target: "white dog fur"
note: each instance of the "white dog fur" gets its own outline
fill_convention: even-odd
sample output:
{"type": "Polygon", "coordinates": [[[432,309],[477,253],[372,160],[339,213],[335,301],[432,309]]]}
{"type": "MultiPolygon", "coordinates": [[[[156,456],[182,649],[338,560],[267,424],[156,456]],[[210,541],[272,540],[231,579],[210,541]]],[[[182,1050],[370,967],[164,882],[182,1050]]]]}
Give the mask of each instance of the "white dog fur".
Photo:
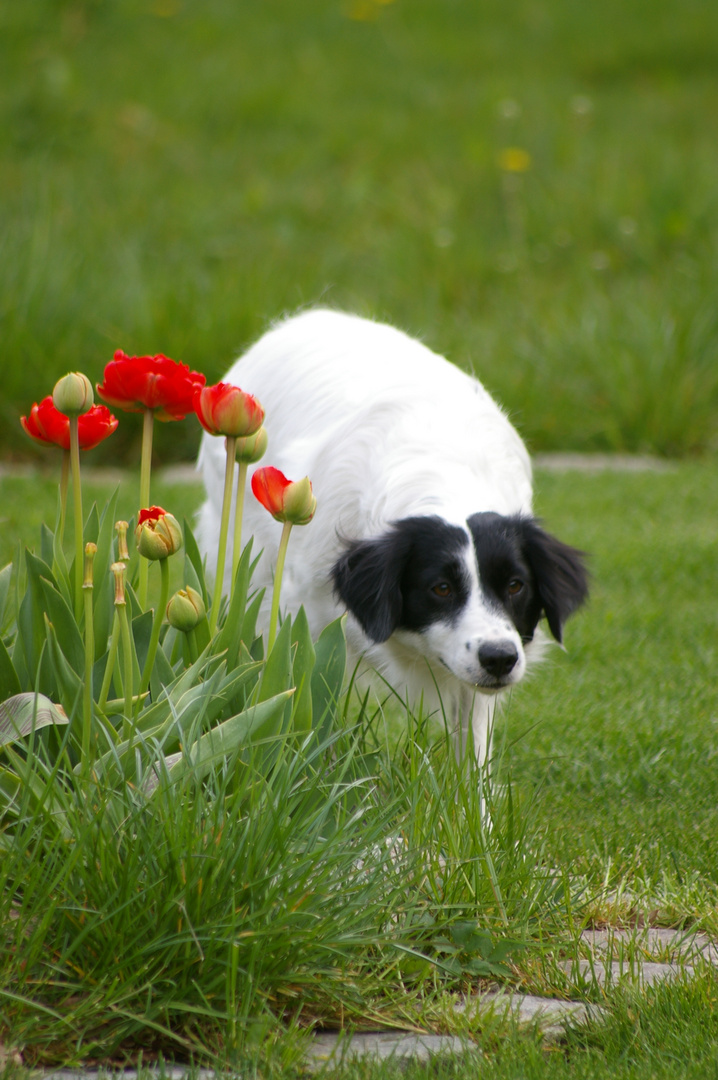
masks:
{"type": "MultiPolygon", "coordinates": [[[[262,464],[273,464],[293,480],[309,475],[318,504],[313,522],[292,532],[283,579],[282,609],[294,613],[304,604],[313,636],[346,609],[350,669],[360,660],[362,673],[375,672],[404,699],[427,710],[442,707],[462,749],[470,729],[479,761],[485,755],[496,696],[519,681],[548,638],[534,626],[544,613],[557,640],[564,620],[586,597],[586,577],[580,553],[544,533],[532,517],[532,471],[526,448],[510,422],[480,383],[399,330],[352,315],[312,309],[274,326],[234,364],[224,379],[255,395],[265,408],[270,447],[262,464]],[[441,565],[431,566],[434,550],[441,565]]],[[[215,570],[225,462],[224,440],[204,434],[199,460],[207,491],[196,534],[211,573],[215,570]]],[[[254,551],[263,551],[253,584],[267,587],[259,626],[265,630],[281,527],[247,490],[243,537],[254,536],[254,551]]]]}

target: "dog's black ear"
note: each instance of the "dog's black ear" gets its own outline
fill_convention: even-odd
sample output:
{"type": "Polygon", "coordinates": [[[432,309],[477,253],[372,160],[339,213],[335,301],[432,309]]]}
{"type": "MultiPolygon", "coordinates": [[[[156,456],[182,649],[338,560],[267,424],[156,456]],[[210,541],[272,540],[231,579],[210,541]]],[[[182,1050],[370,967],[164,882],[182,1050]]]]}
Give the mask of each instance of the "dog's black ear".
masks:
{"type": "Polygon", "coordinates": [[[563,623],[586,600],[588,593],[588,574],[585,563],[585,553],[562,542],[545,532],[534,519],[523,519],[522,526],[525,554],[533,573],[535,583],[550,630],[556,640],[561,644],[563,623]]]}
{"type": "Polygon", "coordinates": [[[331,570],[335,593],[357,619],[367,636],[377,643],[385,642],[398,626],[401,618],[403,602],[401,587],[401,578],[411,546],[401,534],[393,532],[375,539],[352,542],[331,570]]]}

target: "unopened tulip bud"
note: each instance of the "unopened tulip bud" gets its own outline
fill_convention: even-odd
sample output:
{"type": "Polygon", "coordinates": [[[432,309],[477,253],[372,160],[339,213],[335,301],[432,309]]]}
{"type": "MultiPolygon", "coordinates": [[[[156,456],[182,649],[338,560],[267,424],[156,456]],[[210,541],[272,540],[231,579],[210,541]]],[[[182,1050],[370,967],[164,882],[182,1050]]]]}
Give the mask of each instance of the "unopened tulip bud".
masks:
{"type": "Polygon", "coordinates": [[[312,484],[307,476],[301,480],[291,483],[284,493],[284,517],[286,521],[296,525],[304,525],[309,523],[314,515],[317,503],[312,491],[312,484]]]}
{"type": "Polygon", "coordinates": [[[85,552],[84,566],[83,589],[93,587],[93,564],[97,549],[97,545],[91,541],[85,544],[84,554],[85,552]]]}
{"type": "Polygon", "coordinates": [[[194,399],[194,407],[198,418],[203,427],[211,434],[229,436],[239,438],[250,436],[257,432],[263,422],[264,410],[257,399],[232,384],[220,383],[213,386],[203,388],[196,393],[194,399]]]}
{"type": "Polygon", "coordinates": [[[52,395],[53,404],[58,411],[67,416],[79,415],[88,412],[93,405],[94,397],[92,385],[87,377],[82,372],[68,373],[56,383],[52,395]]]}
{"type": "Polygon", "coordinates": [[[114,602],[115,606],[121,606],[126,604],[125,589],[125,578],[126,568],[124,562],[116,562],[111,565],[110,569],[114,577],[115,585],[115,589],[114,602]]]}
{"type": "Polygon", "coordinates": [[[129,526],[127,521],[120,520],[115,523],[115,528],[118,538],[118,561],[128,562],[130,558],[127,541],[127,534],[129,526]]]}
{"type": "Polygon", "coordinates": [[[175,553],[179,550],[182,544],[182,534],[179,524],[175,518],[159,507],[153,507],[140,510],[136,534],[137,548],[141,555],[150,560],[162,560],[175,553]]]}
{"type": "Polygon", "coordinates": [[[307,476],[299,481],[289,481],[280,470],[270,466],[259,469],[252,476],[251,487],[255,496],[276,520],[294,525],[306,525],[311,521],[316,509],[316,499],[313,495],[311,482],[307,476]]]}
{"type": "Polygon", "coordinates": [[[249,464],[258,462],[264,455],[266,451],[268,443],[267,429],[263,426],[253,435],[236,439],[236,457],[238,461],[249,464]]]}
{"type": "Polygon", "coordinates": [[[202,596],[192,587],[188,586],[176,592],[171,598],[167,606],[166,613],[168,621],[172,627],[184,632],[188,632],[194,629],[201,621],[205,617],[206,611],[202,596]]]}

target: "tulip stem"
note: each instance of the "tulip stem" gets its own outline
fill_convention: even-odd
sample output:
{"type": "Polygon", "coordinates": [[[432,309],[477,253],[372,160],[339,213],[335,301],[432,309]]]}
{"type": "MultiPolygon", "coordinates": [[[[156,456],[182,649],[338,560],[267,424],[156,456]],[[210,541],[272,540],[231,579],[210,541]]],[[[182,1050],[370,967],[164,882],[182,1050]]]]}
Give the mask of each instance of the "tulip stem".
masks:
{"type": "Polygon", "coordinates": [[[104,711],[109,693],[110,685],[114,671],[118,649],[120,634],[120,624],[117,612],[115,612],[109,649],[107,662],[104,673],[102,685],[98,702],[98,707],[104,711]]]}
{"type": "Polygon", "coordinates": [[[240,460],[238,467],[238,475],[236,493],[232,570],[232,581],[231,590],[235,589],[234,584],[241,555],[241,547],[244,501],[248,466],[247,462],[240,460]]]}
{"type": "Polygon", "coordinates": [[[271,652],[276,636],[282,578],[289,538],[293,522],[284,522],[279,547],[275,571],[268,638],[267,655],[271,652]]]}
{"type": "Polygon", "coordinates": [[[190,659],[191,664],[195,663],[198,658],[199,652],[197,642],[196,627],[186,633],[190,659]]]}
{"type": "MultiPolygon", "coordinates": [[[[85,622],[84,630],[85,640],[85,659],[83,697],[83,715],[82,756],[83,764],[88,770],[90,766],[92,722],[92,681],[94,658],[93,582],[92,573],[92,559],[95,554],[87,550],[85,560],[85,579],[82,587],[83,591],[85,622]]],[[[94,545],[87,544],[87,548],[96,550],[94,545]]]]}
{"type": "Polygon", "coordinates": [[[62,546],[64,535],[65,524],[70,471],[70,450],[63,450],[60,483],[60,515],[58,527],[58,544],[62,546]]]}
{"type": "Polygon", "coordinates": [[[78,622],[83,608],[82,590],[84,557],[82,500],[80,474],[79,432],[77,415],[70,415],[69,420],[70,446],[70,458],[73,487],[75,541],[75,570],[74,574],[75,596],[75,612],[78,622]]]}
{"type": "Polygon", "coordinates": [[[158,607],[156,611],[146,659],[141,679],[137,702],[137,712],[141,706],[143,695],[148,689],[158,646],[161,626],[163,622],[169,595],[169,583],[170,579],[168,558],[158,559],[161,574],[160,597],[158,607]]]}
{"type": "MultiPolygon", "coordinates": [[[[144,412],[141,457],[140,478],[140,508],[145,509],[150,507],[150,485],[153,439],[154,410],[145,408],[144,412]]],[[[141,557],[139,565],[138,601],[142,610],[144,610],[147,602],[148,580],[149,567],[147,560],[141,557]]]]}
{"type": "Polygon", "coordinates": [[[129,739],[134,726],[132,722],[133,710],[133,658],[131,637],[126,607],[126,602],[115,606],[119,619],[123,652],[124,679],[123,677],[124,701],[123,739],[129,739]]]}
{"type": "Polygon", "coordinates": [[[231,503],[233,478],[236,453],[236,436],[226,436],[226,458],[225,477],[221,523],[218,547],[217,565],[215,579],[215,586],[210,616],[210,638],[214,635],[217,627],[224,575],[231,503]]]}

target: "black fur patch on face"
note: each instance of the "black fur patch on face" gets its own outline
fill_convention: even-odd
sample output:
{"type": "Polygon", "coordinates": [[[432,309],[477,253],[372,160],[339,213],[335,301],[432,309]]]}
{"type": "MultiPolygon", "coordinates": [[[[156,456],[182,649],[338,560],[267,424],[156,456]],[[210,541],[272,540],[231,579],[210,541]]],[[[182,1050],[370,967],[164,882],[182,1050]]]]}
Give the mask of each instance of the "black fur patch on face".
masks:
{"type": "Polygon", "coordinates": [[[588,592],[588,579],[583,553],[563,543],[544,531],[534,518],[520,516],[504,516],[494,513],[477,513],[469,518],[467,523],[474,540],[481,584],[486,596],[505,609],[525,643],[532,640],[538,621],[545,614],[553,637],[561,643],[563,623],[586,599],[588,592]]]}
{"type": "Polygon", "coordinates": [[[378,643],[385,641],[398,628],[419,631],[440,620],[451,622],[458,617],[468,598],[470,586],[465,564],[465,555],[469,540],[464,529],[433,516],[402,519],[392,525],[390,531],[379,538],[352,542],[332,570],[334,590],[371,639],[378,643]]]}

